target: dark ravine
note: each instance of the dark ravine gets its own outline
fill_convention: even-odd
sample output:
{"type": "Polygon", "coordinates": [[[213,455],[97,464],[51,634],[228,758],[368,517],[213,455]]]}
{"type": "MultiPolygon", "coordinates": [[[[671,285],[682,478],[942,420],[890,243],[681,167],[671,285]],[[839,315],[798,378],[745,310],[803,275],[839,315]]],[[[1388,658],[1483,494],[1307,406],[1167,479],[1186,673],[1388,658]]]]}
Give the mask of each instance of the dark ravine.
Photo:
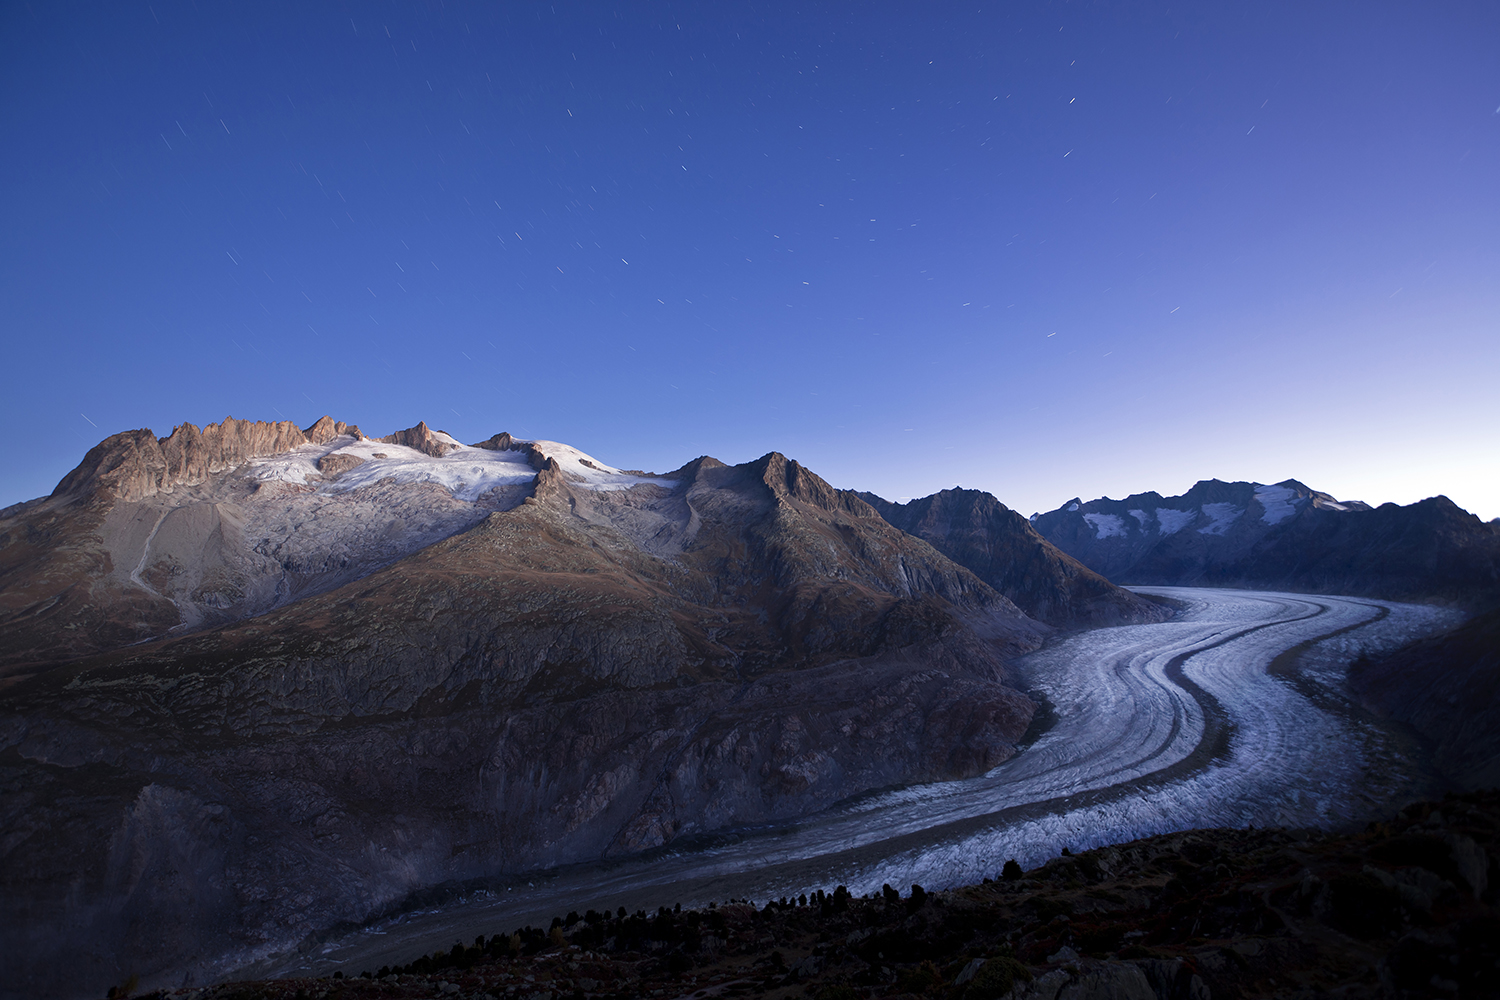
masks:
{"type": "MultiPolygon", "coordinates": [[[[149,985],[204,975],[227,955],[247,957],[292,947],[323,927],[364,920],[426,885],[641,851],[693,833],[802,815],[873,787],[975,776],[1009,757],[1034,705],[1006,682],[1006,659],[1034,648],[1049,631],[975,576],[779,453],[733,468],[704,457],[666,476],[595,489],[566,456],[498,435],[480,449],[515,451],[527,482],[462,502],[436,484],[385,481],[344,493],[320,464],[359,436],[329,420],[326,432],[228,421],[214,429],[110,438],[49,500],[8,511],[0,526],[0,653],[10,677],[0,696],[0,827],[7,837],[0,910],[6,996],[99,995],[128,965],[149,985]],[[317,556],[301,590],[287,588],[285,562],[255,563],[255,535],[232,525],[279,524],[280,511],[317,510],[327,528],[289,533],[287,545],[332,538],[350,557],[317,556]],[[291,444],[308,463],[309,481],[245,480],[237,460],[291,444]],[[173,592],[172,581],[211,571],[232,576],[243,598],[189,621],[198,591],[173,592]],[[152,566],[172,524],[172,572],[120,571],[152,566]],[[406,510],[407,528],[390,531],[372,509],[406,510]],[[361,547],[370,534],[398,541],[372,555],[361,547]]],[[[449,438],[419,426],[378,446],[447,461],[449,438]]]]}

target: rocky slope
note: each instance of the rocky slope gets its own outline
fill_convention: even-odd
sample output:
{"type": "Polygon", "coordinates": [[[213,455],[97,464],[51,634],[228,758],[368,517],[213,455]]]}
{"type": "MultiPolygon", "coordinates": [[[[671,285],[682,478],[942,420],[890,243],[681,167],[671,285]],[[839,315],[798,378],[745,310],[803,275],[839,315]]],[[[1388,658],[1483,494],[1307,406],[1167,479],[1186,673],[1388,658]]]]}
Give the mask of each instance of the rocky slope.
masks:
{"type": "Polygon", "coordinates": [[[1117,587],[1040,536],[1027,519],[1004,506],[993,496],[982,491],[951,489],[904,504],[894,504],[868,492],[858,494],[891,524],[922,539],[1011,599],[1031,616],[1059,627],[1091,627],[1165,620],[1172,613],[1162,606],[1117,587]]]}
{"type": "Polygon", "coordinates": [[[689,834],[797,816],[875,787],[980,774],[1011,755],[1035,707],[1005,683],[1005,658],[1035,647],[1048,630],[965,569],[778,453],[734,468],[703,457],[664,477],[620,471],[560,444],[497,437],[469,448],[423,426],[375,442],[329,420],[307,429],[229,421],[159,440],[142,431],[108,439],[48,498],[5,511],[0,526],[0,653],[10,677],[0,696],[0,932],[9,943],[0,971],[5,996],[95,994],[133,969],[147,982],[168,983],[290,946],[340,921],[360,921],[435,883],[643,850],[689,834]]]}
{"type": "Polygon", "coordinates": [[[1381,716],[1395,718],[1411,724],[1434,744],[1434,761],[1454,787],[1465,789],[1500,788],[1500,609],[1481,614],[1448,633],[1415,643],[1387,657],[1357,659],[1350,670],[1349,683],[1367,706],[1381,716]]]}
{"type": "Polygon", "coordinates": [[[1227,1000],[1252,997],[1455,998],[1479,1000],[1500,995],[1500,803],[1493,792],[1412,805],[1393,821],[1353,836],[1282,830],[1197,830],[1061,856],[1027,873],[1013,863],[981,884],[939,892],[885,886],[880,896],[853,897],[841,886],[768,902],[732,901],[706,909],[598,912],[585,899],[548,929],[523,927],[439,946],[427,955],[394,957],[390,966],[329,978],[234,983],[217,990],[166,994],[182,1000],[330,997],[360,1000],[513,995],[530,999],[658,996],[811,998],[829,1000],[924,996],[962,1000],[1227,1000]]]}
{"type": "Polygon", "coordinates": [[[1034,516],[1033,525],[1044,538],[1092,569],[1119,583],[1249,587],[1330,593],[1375,595],[1392,599],[1438,599],[1478,609],[1500,601],[1500,526],[1482,521],[1440,496],[1402,507],[1391,503],[1374,509],[1357,502],[1341,502],[1292,480],[1272,485],[1202,481],[1182,496],[1164,498],[1155,493],[1136,494],[1123,500],[1072,501],[1057,510],[1034,516]]]}

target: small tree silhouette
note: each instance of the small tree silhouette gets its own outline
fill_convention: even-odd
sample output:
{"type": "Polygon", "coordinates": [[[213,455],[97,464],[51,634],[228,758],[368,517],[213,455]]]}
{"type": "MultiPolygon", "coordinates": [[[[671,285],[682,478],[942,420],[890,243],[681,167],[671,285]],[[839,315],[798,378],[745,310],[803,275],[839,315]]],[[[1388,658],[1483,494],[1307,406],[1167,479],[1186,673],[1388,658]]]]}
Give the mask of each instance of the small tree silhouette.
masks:
{"type": "Polygon", "coordinates": [[[1016,859],[1012,858],[1005,863],[1002,869],[1002,879],[1006,881],[1017,881],[1023,878],[1023,872],[1016,859]]]}

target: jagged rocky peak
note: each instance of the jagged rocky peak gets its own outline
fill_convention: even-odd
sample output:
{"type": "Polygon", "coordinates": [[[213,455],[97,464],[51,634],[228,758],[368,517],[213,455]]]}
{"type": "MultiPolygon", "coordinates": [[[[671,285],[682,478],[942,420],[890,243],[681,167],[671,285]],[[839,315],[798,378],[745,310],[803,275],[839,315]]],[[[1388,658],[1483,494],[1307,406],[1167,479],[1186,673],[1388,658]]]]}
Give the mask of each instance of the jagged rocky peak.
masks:
{"type": "Polygon", "coordinates": [[[211,423],[201,429],[192,423],[179,424],[169,436],[159,439],[147,428],[112,435],[91,450],[80,464],[54,489],[53,497],[82,497],[104,492],[122,502],[141,500],[179,485],[193,485],[254,459],[286,452],[311,442],[310,434],[350,434],[359,438],[359,429],[324,417],[305,432],[290,421],[270,422],[241,420],[228,416],[220,423],[211,423]]]}
{"type": "Polygon", "coordinates": [[[829,511],[838,511],[861,517],[877,517],[877,513],[855,492],[838,490],[796,461],[778,452],[771,452],[751,464],[761,471],[762,479],[778,498],[787,498],[829,511]]]}
{"type": "Polygon", "coordinates": [[[429,428],[423,420],[415,426],[386,436],[379,439],[382,443],[396,444],[411,448],[435,458],[440,458],[449,453],[462,447],[462,444],[441,430],[435,431],[429,428]]]}
{"type": "Polygon", "coordinates": [[[308,428],[304,429],[303,434],[309,443],[321,445],[342,436],[349,436],[357,440],[363,440],[364,436],[357,425],[350,425],[325,415],[308,428]]]}

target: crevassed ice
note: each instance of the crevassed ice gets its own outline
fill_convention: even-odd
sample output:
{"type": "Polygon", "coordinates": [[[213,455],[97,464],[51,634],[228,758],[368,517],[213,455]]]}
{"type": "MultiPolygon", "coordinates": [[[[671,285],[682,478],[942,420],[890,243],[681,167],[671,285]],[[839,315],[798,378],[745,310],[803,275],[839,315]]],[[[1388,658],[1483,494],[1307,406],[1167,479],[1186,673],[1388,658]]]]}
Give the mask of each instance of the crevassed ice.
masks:
{"type": "Polygon", "coordinates": [[[1155,512],[1156,519],[1160,525],[1162,534],[1171,535],[1189,526],[1198,516],[1198,511],[1186,511],[1168,508],[1157,508],[1155,512]]]}
{"type": "Polygon", "coordinates": [[[1221,535],[1225,534],[1234,521],[1244,513],[1244,508],[1240,508],[1231,503],[1203,504],[1202,509],[1204,514],[1211,518],[1211,522],[1208,526],[1198,529],[1200,533],[1221,535]]]}
{"type": "Polygon", "coordinates": [[[1254,496],[1264,509],[1262,520],[1269,525],[1274,525],[1292,516],[1296,511],[1295,492],[1292,488],[1283,486],[1257,486],[1254,496]]]}
{"type": "Polygon", "coordinates": [[[1088,513],[1083,515],[1084,519],[1096,532],[1096,538],[1103,539],[1110,537],[1125,537],[1127,533],[1123,518],[1117,515],[1109,514],[1088,513]]]}
{"type": "MultiPolygon", "coordinates": [[[[316,484],[320,493],[341,494],[388,480],[401,484],[430,482],[446,488],[455,498],[471,503],[494,488],[528,484],[536,474],[521,451],[492,451],[460,445],[439,459],[405,446],[369,440],[356,441],[346,435],[323,445],[306,445],[282,454],[250,462],[248,472],[257,479],[316,484]],[[362,459],[362,464],[345,472],[332,482],[321,482],[317,462],[329,454],[344,454],[362,459]]],[[[669,488],[676,482],[655,477],[629,475],[598,462],[578,450],[551,442],[536,442],[546,455],[556,459],[572,483],[583,488],[599,490],[625,489],[641,483],[652,483],[669,488]]]]}

